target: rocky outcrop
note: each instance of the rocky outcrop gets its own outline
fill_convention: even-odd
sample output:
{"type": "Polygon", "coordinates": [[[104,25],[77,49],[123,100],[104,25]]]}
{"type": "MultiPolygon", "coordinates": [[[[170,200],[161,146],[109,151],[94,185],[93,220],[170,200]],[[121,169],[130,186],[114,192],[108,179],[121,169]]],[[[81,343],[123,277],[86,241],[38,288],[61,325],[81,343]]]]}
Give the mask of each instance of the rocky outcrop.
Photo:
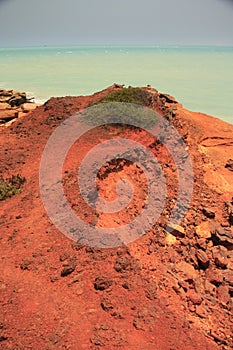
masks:
{"type": "Polygon", "coordinates": [[[0,89],[0,126],[5,124],[9,125],[10,124],[15,120],[23,116],[28,113],[28,112],[34,110],[37,106],[41,105],[30,101],[33,99],[28,99],[25,92],[21,92],[14,90],[8,90],[0,89]]]}

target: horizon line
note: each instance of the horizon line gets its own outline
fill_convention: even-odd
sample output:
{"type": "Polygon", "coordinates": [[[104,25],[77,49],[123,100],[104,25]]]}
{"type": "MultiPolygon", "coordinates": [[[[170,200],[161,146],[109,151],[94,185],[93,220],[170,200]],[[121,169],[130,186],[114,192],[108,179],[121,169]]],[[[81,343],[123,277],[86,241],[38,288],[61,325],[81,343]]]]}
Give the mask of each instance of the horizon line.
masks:
{"type": "Polygon", "coordinates": [[[115,48],[125,48],[123,47],[130,48],[164,48],[168,47],[175,48],[207,48],[205,47],[212,48],[217,48],[215,47],[222,48],[233,48],[233,44],[231,45],[223,45],[217,44],[213,45],[213,44],[209,45],[203,44],[58,44],[40,44],[36,45],[28,45],[6,46],[1,46],[0,44],[0,49],[6,49],[27,48],[48,48],[75,47],[88,47],[90,48],[95,47],[104,48],[108,47],[115,48]]]}

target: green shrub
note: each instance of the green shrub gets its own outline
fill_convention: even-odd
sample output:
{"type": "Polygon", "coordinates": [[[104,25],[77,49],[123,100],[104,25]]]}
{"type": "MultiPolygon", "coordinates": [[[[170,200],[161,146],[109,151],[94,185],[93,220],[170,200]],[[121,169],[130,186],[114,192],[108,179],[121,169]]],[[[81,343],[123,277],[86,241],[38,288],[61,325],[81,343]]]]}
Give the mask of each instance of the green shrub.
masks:
{"type": "Polygon", "coordinates": [[[145,106],[149,106],[151,103],[151,97],[148,91],[139,88],[127,87],[129,88],[124,88],[121,90],[116,91],[110,94],[100,101],[100,103],[111,102],[123,102],[128,103],[137,104],[145,106]]]}
{"type": "Polygon", "coordinates": [[[0,200],[4,200],[7,198],[11,197],[16,194],[20,193],[22,189],[21,188],[23,184],[26,180],[25,178],[20,176],[21,175],[12,175],[11,177],[4,180],[3,177],[0,177],[0,200]]]}
{"type": "Polygon", "coordinates": [[[117,128],[120,133],[127,129],[135,129],[135,123],[140,128],[150,128],[158,122],[156,114],[149,106],[151,106],[151,96],[148,91],[138,88],[133,88],[129,87],[114,92],[108,95],[100,101],[85,110],[82,114],[80,121],[92,125],[96,125],[96,123],[102,124],[104,128],[117,128]]]}

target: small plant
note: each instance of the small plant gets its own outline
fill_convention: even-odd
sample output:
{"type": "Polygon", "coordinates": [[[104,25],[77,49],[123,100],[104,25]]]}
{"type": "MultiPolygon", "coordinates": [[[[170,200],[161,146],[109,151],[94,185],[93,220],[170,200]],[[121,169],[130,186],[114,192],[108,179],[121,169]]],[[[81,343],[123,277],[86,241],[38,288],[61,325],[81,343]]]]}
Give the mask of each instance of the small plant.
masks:
{"type": "Polygon", "coordinates": [[[151,95],[144,89],[128,87],[118,91],[113,92],[94,105],[86,109],[82,114],[80,121],[92,125],[101,125],[108,130],[111,129],[118,129],[119,134],[128,129],[145,128],[149,128],[157,124],[158,120],[157,116],[152,108],[148,108],[151,104],[151,95]]]}
{"type": "Polygon", "coordinates": [[[123,88],[122,90],[116,91],[110,94],[100,101],[101,103],[112,102],[123,102],[128,103],[137,104],[145,106],[150,106],[151,102],[151,97],[148,91],[138,88],[129,87],[127,88],[123,88]]]}
{"type": "Polygon", "coordinates": [[[9,198],[16,194],[21,193],[21,188],[24,183],[27,180],[23,177],[21,177],[18,173],[17,175],[13,175],[9,178],[5,179],[2,177],[0,177],[0,200],[4,200],[7,198],[9,198]]]}

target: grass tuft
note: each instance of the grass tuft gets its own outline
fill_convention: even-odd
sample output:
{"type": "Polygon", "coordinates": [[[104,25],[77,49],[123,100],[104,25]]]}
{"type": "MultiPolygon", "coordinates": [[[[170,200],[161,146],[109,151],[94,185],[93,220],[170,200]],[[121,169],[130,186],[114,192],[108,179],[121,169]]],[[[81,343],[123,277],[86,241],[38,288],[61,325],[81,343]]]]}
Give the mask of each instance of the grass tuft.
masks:
{"type": "Polygon", "coordinates": [[[22,178],[18,173],[17,175],[13,175],[9,178],[5,179],[2,177],[0,177],[0,200],[4,200],[13,196],[19,193],[21,193],[22,189],[22,186],[26,180],[23,176],[22,178]]]}

